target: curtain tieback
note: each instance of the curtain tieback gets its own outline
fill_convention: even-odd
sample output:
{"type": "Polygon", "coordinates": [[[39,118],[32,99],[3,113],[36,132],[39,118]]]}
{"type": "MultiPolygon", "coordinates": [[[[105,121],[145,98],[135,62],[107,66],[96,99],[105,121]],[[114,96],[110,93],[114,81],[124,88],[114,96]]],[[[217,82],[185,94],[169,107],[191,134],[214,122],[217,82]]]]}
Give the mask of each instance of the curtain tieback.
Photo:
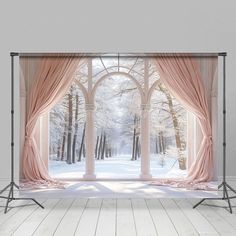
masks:
{"type": "Polygon", "coordinates": [[[212,135],[207,135],[209,136],[205,136],[205,137],[210,145],[212,145],[213,141],[212,139],[212,135]]]}
{"type": "Polygon", "coordinates": [[[27,136],[26,134],[25,139],[26,144],[30,145],[32,142],[32,137],[31,136],[27,136]]]}

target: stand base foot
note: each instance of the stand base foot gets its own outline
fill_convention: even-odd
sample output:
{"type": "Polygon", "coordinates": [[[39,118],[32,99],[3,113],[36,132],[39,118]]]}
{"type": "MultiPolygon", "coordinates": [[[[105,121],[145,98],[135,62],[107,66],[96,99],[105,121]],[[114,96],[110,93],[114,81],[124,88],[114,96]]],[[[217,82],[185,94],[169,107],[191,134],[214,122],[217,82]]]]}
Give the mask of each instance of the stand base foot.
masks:
{"type": "Polygon", "coordinates": [[[0,196],[0,198],[7,199],[7,200],[4,212],[6,214],[8,210],[9,207],[9,203],[12,201],[19,200],[30,200],[34,202],[36,204],[43,209],[45,208],[37,201],[33,198],[21,197],[14,197],[14,187],[18,189],[19,189],[19,186],[14,182],[10,182],[10,184],[9,184],[2,190],[1,190],[0,194],[1,194],[8,189],[9,189],[9,191],[8,196],[0,196]]]}
{"type": "Polygon", "coordinates": [[[236,198],[236,196],[229,196],[228,191],[229,190],[230,190],[236,194],[236,190],[233,189],[230,185],[225,182],[223,182],[218,186],[218,190],[219,189],[223,188],[223,197],[215,198],[204,198],[192,207],[195,208],[205,201],[206,200],[227,200],[228,204],[229,211],[232,215],[232,208],[231,204],[230,199],[236,198]]]}

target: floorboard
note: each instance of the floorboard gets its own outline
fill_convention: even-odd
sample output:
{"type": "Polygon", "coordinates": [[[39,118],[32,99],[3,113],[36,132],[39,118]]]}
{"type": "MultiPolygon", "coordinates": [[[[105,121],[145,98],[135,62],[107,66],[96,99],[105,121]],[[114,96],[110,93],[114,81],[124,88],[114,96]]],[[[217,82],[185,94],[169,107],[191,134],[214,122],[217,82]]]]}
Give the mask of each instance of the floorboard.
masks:
{"type": "Polygon", "coordinates": [[[175,200],[169,199],[162,199],[160,200],[164,208],[166,209],[167,213],[171,219],[171,220],[175,226],[176,229],[179,235],[184,236],[186,236],[199,235],[199,234],[194,227],[191,222],[178,207],[174,201],[175,200]]]}
{"type": "Polygon", "coordinates": [[[98,221],[99,216],[102,204],[103,199],[89,199],[85,209],[83,213],[82,217],[77,227],[75,234],[77,236],[92,236],[96,235],[96,233],[98,221]]]}
{"type": "Polygon", "coordinates": [[[136,228],[135,223],[132,206],[131,201],[130,199],[117,199],[117,225],[116,230],[117,236],[135,236],[136,234],[136,228]]]}
{"type": "Polygon", "coordinates": [[[17,236],[23,236],[21,235],[27,236],[31,236],[35,231],[43,220],[48,216],[55,207],[57,207],[58,203],[59,203],[59,199],[49,199],[43,203],[43,205],[45,208],[46,209],[37,208],[31,215],[31,216],[24,220],[21,224],[12,235],[17,236]]]}
{"type": "MultiPolygon", "coordinates": [[[[9,217],[2,225],[1,223],[0,231],[0,235],[12,235],[23,222],[30,217],[36,209],[40,207],[39,206],[35,204],[30,204],[30,205],[22,207],[14,214],[9,217]]],[[[6,215],[3,216],[7,216],[7,213],[6,215]]],[[[14,208],[13,210],[15,210],[14,208]]]]}
{"type": "MultiPolygon", "coordinates": [[[[216,213],[216,209],[211,207],[210,206],[201,204],[195,209],[193,210],[199,211],[203,217],[205,217],[216,230],[220,235],[227,236],[234,236],[236,235],[236,231],[223,217],[216,213]]],[[[196,200],[191,199],[188,200],[193,206],[196,202],[196,200]]],[[[226,214],[230,214],[229,212],[226,214]]],[[[219,204],[218,202],[217,204],[219,204]]]]}
{"type": "Polygon", "coordinates": [[[145,199],[133,199],[131,200],[132,204],[132,208],[133,208],[135,222],[137,234],[139,236],[145,235],[152,236],[156,236],[157,234],[156,228],[152,218],[146,204],[145,199]]]}
{"type": "Polygon", "coordinates": [[[73,203],[68,210],[60,223],[57,228],[54,234],[56,236],[74,235],[75,232],[78,224],[80,221],[80,220],[85,208],[88,201],[88,199],[76,199],[73,203]]]}
{"type": "Polygon", "coordinates": [[[73,202],[74,199],[61,199],[58,204],[57,207],[53,208],[47,216],[46,216],[38,227],[32,235],[37,236],[52,236],[56,229],[60,223],[62,219],[66,213],[68,209],[73,202]]]}
{"type": "Polygon", "coordinates": [[[4,225],[7,220],[8,220],[18,212],[18,211],[26,209],[24,208],[29,206],[26,206],[31,203],[30,201],[22,200],[17,200],[19,201],[15,201],[11,203],[10,202],[10,206],[7,213],[8,214],[4,214],[4,207],[6,206],[2,207],[3,211],[0,214],[1,214],[0,221],[0,230],[3,224],[4,225]]]}
{"type": "Polygon", "coordinates": [[[96,232],[96,236],[111,236],[116,235],[116,199],[104,199],[102,203],[101,210],[99,216],[97,228],[96,232]]]}
{"type": "Polygon", "coordinates": [[[202,215],[196,210],[192,209],[192,205],[189,203],[187,199],[177,199],[173,200],[175,201],[179,208],[189,220],[200,235],[209,236],[207,235],[215,236],[220,234],[215,230],[215,229],[209,222],[206,218],[202,217],[202,215]]]}
{"type": "Polygon", "coordinates": [[[152,217],[159,236],[173,235],[174,236],[178,235],[178,234],[173,223],[169,217],[166,211],[161,204],[159,199],[148,199],[146,200],[147,206],[148,208],[152,217]]]}

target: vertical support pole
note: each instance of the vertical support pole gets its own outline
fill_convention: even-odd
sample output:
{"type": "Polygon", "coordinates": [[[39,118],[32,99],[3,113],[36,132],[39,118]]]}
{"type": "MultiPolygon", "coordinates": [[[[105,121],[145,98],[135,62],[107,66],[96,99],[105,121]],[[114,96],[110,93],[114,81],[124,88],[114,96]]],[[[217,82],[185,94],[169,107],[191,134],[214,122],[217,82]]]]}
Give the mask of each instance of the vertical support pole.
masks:
{"type": "Polygon", "coordinates": [[[150,109],[149,101],[147,101],[149,86],[149,76],[148,67],[149,63],[148,58],[145,58],[144,65],[144,101],[141,102],[145,102],[141,105],[141,171],[140,178],[144,180],[148,180],[152,178],[151,174],[150,173],[150,126],[149,128],[150,122],[149,123],[150,117],[149,113],[150,109]]]}
{"type": "MultiPolygon", "coordinates": [[[[9,54],[11,55],[11,183],[15,182],[14,181],[14,58],[15,54],[13,53],[9,54]]],[[[13,198],[13,194],[12,192],[12,196],[13,198]]]]}
{"type": "Polygon", "coordinates": [[[92,58],[88,58],[88,89],[89,103],[87,103],[85,108],[86,110],[86,130],[85,135],[86,155],[86,168],[84,176],[84,179],[88,180],[92,180],[96,179],[95,170],[94,148],[94,109],[95,109],[93,101],[91,101],[92,87],[92,58]]]}
{"type": "MultiPolygon", "coordinates": [[[[226,55],[223,55],[223,183],[226,183],[226,55]]],[[[223,194],[225,197],[225,191],[223,187],[223,194]]]]}

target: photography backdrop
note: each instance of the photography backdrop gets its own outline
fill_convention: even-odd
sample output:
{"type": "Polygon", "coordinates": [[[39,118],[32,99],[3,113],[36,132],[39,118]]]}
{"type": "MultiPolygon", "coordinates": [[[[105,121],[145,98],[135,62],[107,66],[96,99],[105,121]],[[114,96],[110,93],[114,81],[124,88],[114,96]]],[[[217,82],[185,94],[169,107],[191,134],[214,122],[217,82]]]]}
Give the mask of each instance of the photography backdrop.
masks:
{"type": "MultiPolygon", "coordinates": [[[[210,0],[204,1],[181,1],[175,2],[170,0],[141,2],[133,1],[72,1],[68,2],[48,1],[33,2],[24,0],[19,2],[2,0],[0,9],[1,51],[0,57],[1,65],[0,75],[2,83],[0,87],[0,96],[1,118],[0,127],[1,133],[0,137],[1,149],[0,181],[1,186],[6,184],[10,175],[10,73],[10,51],[35,52],[55,51],[70,52],[172,52],[212,52],[227,51],[227,155],[228,176],[232,179],[236,175],[235,170],[236,161],[235,157],[236,149],[235,141],[236,123],[236,109],[235,102],[236,98],[235,87],[236,35],[235,24],[236,26],[235,2],[231,0],[226,2],[210,0]]],[[[222,153],[222,129],[220,125],[219,132],[219,152],[222,153]]],[[[16,143],[16,154],[19,154],[19,143],[16,143]]],[[[19,111],[19,106],[16,106],[16,115],[19,111]]],[[[219,122],[223,116],[219,112],[219,122]]],[[[20,169],[15,169],[17,175],[20,169]]],[[[20,120],[17,116],[16,123],[20,120]]],[[[18,159],[15,166],[18,167],[18,159]]],[[[221,102],[219,108],[221,112],[221,102]]]]}
{"type": "MultiPolygon", "coordinates": [[[[20,53],[20,117],[21,135],[20,144],[22,178],[33,183],[44,180],[51,181],[48,163],[52,164],[53,159],[57,164],[72,165],[81,164],[86,161],[84,179],[93,180],[98,172],[107,172],[106,168],[100,171],[96,169],[99,160],[105,164],[115,157],[125,164],[120,174],[125,175],[134,168],[130,163],[139,163],[141,173],[134,174],[133,178],[139,178],[143,180],[149,180],[153,177],[166,179],[171,177],[178,178],[187,176],[185,186],[193,186],[197,183],[208,182],[214,180],[214,169],[217,156],[215,150],[217,146],[217,116],[218,54],[169,54],[165,53],[149,55],[137,54],[116,54],[112,55],[100,54],[96,55],[66,54],[44,54],[20,53]],[[77,86],[81,89],[85,101],[86,119],[82,128],[77,128],[82,117],[77,86]],[[133,143],[125,153],[120,148],[114,134],[118,135],[123,142],[122,146],[133,143]],[[85,134],[84,160],[79,157],[84,136],[82,135],[80,145],[78,136],[81,132],[85,134]],[[125,104],[131,103],[127,108],[121,101],[117,101],[113,104],[114,97],[126,100],[125,104]],[[97,92],[102,86],[107,82],[106,89],[102,94],[97,92]],[[155,151],[150,147],[159,143],[159,147],[155,151]],[[122,81],[122,77],[128,78],[129,82],[122,81]],[[56,144],[51,142],[56,134],[56,144]],[[176,171],[175,175],[170,176],[170,171],[176,171]],[[63,102],[62,108],[54,108],[63,102]],[[132,93],[134,94],[128,98],[123,96],[132,93]],[[116,94],[109,95],[113,89],[116,94]],[[120,106],[124,109],[114,111],[120,106]],[[155,140],[151,138],[152,134],[156,136],[155,140]],[[153,120],[151,115],[157,113],[153,120]],[[52,125],[56,125],[52,133],[52,125]],[[124,162],[124,156],[129,163],[124,162]],[[103,133],[98,137],[99,131],[103,133]],[[167,171],[164,176],[163,169],[167,171]],[[115,80],[115,85],[110,81],[115,80]],[[58,116],[64,118],[58,120],[58,116]],[[168,165],[173,161],[169,169],[168,165]],[[155,167],[157,170],[149,170],[155,167]],[[124,134],[129,135],[126,139],[124,134]],[[102,104],[106,106],[99,107],[102,104]]],[[[116,172],[117,166],[114,161],[114,165],[108,169],[116,172]]],[[[109,174],[106,179],[113,179],[115,175],[109,174]]],[[[79,177],[75,168],[75,180],[79,177]]]]}

